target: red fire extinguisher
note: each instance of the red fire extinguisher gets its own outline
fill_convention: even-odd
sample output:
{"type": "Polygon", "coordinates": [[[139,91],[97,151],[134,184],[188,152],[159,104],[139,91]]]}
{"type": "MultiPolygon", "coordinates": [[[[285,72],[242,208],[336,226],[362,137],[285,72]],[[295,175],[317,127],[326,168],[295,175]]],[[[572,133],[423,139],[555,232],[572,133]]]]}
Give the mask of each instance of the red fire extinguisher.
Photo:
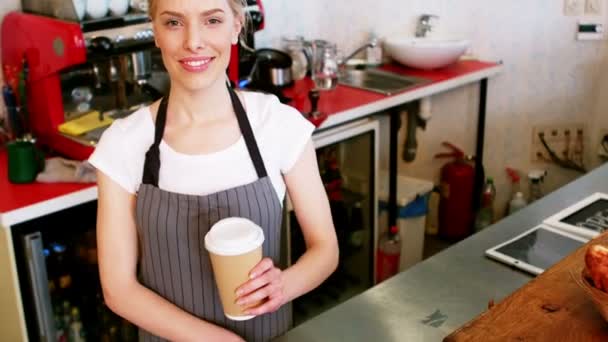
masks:
{"type": "Polygon", "coordinates": [[[444,165],[441,170],[440,189],[441,196],[439,204],[439,228],[438,232],[440,237],[451,240],[458,240],[468,236],[472,232],[473,214],[472,204],[474,188],[475,170],[470,161],[473,157],[466,157],[461,149],[448,142],[443,142],[442,145],[448,147],[453,152],[436,154],[435,158],[453,158],[453,160],[444,165]]]}

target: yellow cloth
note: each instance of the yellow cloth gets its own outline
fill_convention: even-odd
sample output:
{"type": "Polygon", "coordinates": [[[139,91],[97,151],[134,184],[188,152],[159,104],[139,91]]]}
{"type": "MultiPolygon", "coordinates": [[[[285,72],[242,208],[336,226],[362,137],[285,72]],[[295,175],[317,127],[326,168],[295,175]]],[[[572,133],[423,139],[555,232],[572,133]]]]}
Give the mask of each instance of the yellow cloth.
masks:
{"type": "Polygon", "coordinates": [[[107,116],[103,116],[103,120],[99,120],[99,111],[93,111],[73,120],[61,124],[58,128],[60,132],[68,135],[77,136],[88,132],[98,128],[110,125],[113,121],[113,119],[107,116]]]}

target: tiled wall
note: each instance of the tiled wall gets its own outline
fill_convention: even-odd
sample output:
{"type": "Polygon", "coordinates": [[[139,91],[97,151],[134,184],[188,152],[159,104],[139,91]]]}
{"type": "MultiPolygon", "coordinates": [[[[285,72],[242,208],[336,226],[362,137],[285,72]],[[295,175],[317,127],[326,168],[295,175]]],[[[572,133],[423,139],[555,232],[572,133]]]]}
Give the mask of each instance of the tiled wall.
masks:
{"type": "MultiPolygon", "coordinates": [[[[308,38],[323,38],[337,42],[341,49],[348,52],[364,41],[371,30],[381,35],[413,35],[417,18],[422,13],[439,14],[439,35],[472,39],[472,52],[484,60],[504,61],[504,72],[489,81],[487,129],[484,158],[487,171],[498,182],[499,202],[498,207],[502,208],[510,192],[504,167],[508,165],[523,171],[542,166],[530,162],[530,148],[533,125],[561,122],[581,122],[587,124],[592,139],[587,140],[587,157],[587,165],[595,165],[596,138],[598,129],[591,121],[608,127],[608,101],[601,91],[608,92],[608,65],[606,41],[583,42],[575,40],[576,21],[581,17],[568,17],[563,14],[563,1],[549,0],[528,1],[524,0],[500,1],[468,0],[455,1],[443,0],[367,0],[335,1],[312,0],[302,1],[266,0],[267,25],[265,30],[256,35],[260,45],[277,45],[281,35],[302,35],[308,38]]],[[[425,131],[418,132],[418,158],[412,163],[400,163],[400,173],[417,177],[438,179],[440,166],[445,162],[432,159],[439,150],[441,141],[450,140],[473,154],[474,149],[478,96],[478,87],[470,86],[432,97],[433,115],[425,131]]],[[[577,173],[550,166],[546,188],[547,192],[575,178],[577,173]]],[[[606,23],[605,15],[593,18],[606,23]]]]}

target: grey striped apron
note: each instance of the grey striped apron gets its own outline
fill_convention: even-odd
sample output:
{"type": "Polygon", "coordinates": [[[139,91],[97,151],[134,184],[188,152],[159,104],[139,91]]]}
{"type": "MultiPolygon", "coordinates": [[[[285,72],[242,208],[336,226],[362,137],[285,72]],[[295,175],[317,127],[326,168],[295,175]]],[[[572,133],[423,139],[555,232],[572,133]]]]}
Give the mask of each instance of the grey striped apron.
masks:
{"type": "MultiPolygon", "coordinates": [[[[267,341],[286,332],[291,325],[291,304],[285,305],[275,312],[256,317],[247,321],[231,321],[224,316],[207,251],[204,247],[204,236],[212,225],[221,219],[234,216],[248,218],[262,227],[266,238],[263,245],[263,254],[279,265],[280,252],[282,208],[273,186],[268,176],[245,111],[234,91],[228,86],[231,99],[240,129],[259,179],[251,183],[203,196],[180,194],[162,190],[158,186],[160,163],[159,145],[162,139],[166,120],[167,98],[162,98],[155,125],[155,141],[146,154],[142,183],[137,194],[136,215],[140,247],[140,281],[147,287],[184,310],[204,320],[233,331],[248,341],[267,341]]],[[[140,328],[140,341],[161,341],[162,339],[140,328]]],[[[204,177],[203,169],[200,177],[204,177]]]]}

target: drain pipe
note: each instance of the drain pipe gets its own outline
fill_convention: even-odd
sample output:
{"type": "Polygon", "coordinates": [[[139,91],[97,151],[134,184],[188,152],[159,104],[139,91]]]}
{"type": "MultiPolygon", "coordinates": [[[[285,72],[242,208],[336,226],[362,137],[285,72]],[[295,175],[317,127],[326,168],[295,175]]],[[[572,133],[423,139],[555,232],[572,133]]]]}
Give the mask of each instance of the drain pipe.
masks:
{"type": "Polygon", "coordinates": [[[407,129],[404,149],[402,157],[404,161],[411,162],[415,160],[417,151],[417,140],[416,136],[417,128],[420,127],[424,130],[427,122],[431,117],[431,105],[430,98],[427,97],[407,105],[406,107],[407,113],[407,129]]]}

